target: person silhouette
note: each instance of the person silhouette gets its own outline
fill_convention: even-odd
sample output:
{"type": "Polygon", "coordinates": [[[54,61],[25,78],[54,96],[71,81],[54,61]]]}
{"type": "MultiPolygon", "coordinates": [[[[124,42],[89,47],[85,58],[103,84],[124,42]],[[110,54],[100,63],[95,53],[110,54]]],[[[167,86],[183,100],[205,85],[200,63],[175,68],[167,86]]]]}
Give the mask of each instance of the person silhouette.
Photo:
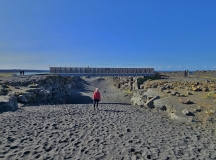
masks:
{"type": "Polygon", "coordinates": [[[93,94],[93,98],[92,96],[93,100],[93,105],[94,103],[93,107],[94,105],[94,110],[97,109],[95,110],[99,110],[98,107],[98,103],[101,99],[101,96],[99,90],[98,92],[98,88],[96,88],[93,94]]]}

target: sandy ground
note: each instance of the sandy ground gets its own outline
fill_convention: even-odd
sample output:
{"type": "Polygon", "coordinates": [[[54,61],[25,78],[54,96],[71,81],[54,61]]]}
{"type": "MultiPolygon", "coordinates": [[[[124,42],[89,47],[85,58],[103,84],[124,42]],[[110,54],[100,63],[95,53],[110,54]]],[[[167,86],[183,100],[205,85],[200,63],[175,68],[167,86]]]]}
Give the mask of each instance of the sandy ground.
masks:
{"type": "MultiPolygon", "coordinates": [[[[128,104],[130,98],[112,86],[109,81],[96,77],[94,78],[86,78],[82,88],[80,88],[80,93],[85,97],[89,97],[89,103],[85,104],[50,105],[25,107],[20,109],[15,112],[5,112],[0,115],[0,159],[6,159],[10,160],[17,159],[29,160],[38,159],[67,159],[76,160],[93,159],[91,160],[134,159],[216,159],[216,135],[214,130],[203,128],[197,125],[181,123],[170,120],[165,114],[149,109],[144,109],[134,106],[128,104]],[[95,87],[99,87],[102,95],[102,100],[99,106],[100,111],[94,111],[90,102],[90,97],[95,87]]],[[[82,102],[81,98],[76,102],[82,102]]]]}
{"type": "Polygon", "coordinates": [[[101,94],[101,104],[120,104],[118,103],[125,104],[130,104],[130,95],[126,96],[125,97],[126,92],[122,92],[114,87],[113,83],[108,78],[104,77],[93,77],[89,78],[83,77],[83,80],[78,88],[72,91],[71,92],[71,96],[69,97],[69,101],[70,103],[83,104],[89,104],[93,102],[92,99],[93,93],[96,88],[99,88],[99,90],[101,94]]]}

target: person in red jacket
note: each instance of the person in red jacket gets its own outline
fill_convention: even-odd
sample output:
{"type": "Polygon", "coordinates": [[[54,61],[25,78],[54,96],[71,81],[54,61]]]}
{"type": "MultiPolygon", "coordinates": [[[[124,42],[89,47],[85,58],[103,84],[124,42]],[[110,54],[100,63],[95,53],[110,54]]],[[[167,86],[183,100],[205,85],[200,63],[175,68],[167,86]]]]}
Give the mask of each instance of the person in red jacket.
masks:
{"type": "Polygon", "coordinates": [[[100,92],[99,93],[98,88],[96,88],[93,94],[94,108],[95,111],[95,104],[96,106],[97,111],[98,109],[98,103],[101,99],[100,92]]]}

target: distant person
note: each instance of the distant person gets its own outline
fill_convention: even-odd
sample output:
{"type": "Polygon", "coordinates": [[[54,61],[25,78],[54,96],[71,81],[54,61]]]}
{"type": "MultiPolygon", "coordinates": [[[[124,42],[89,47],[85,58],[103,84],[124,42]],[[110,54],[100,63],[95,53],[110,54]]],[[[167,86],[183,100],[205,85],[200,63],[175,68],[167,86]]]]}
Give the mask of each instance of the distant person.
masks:
{"type": "Polygon", "coordinates": [[[96,88],[93,94],[93,99],[94,103],[93,101],[94,106],[94,110],[97,109],[95,110],[99,110],[98,107],[98,103],[101,99],[100,92],[99,93],[98,88],[96,88]]]}
{"type": "Polygon", "coordinates": [[[189,70],[187,70],[187,76],[189,79],[190,74],[189,70]]]}
{"type": "Polygon", "coordinates": [[[20,69],[20,75],[22,75],[22,71],[20,69]]]}
{"type": "Polygon", "coordinates": [[[24,70],[22,71],[23,73],[24,76],[24,72],[25,72],[24,70]]]}
{"type": "Polygon", "coordinates": [[[187,77],[187,70],[185,70],[184,73],[184,77],[187,77]]]}

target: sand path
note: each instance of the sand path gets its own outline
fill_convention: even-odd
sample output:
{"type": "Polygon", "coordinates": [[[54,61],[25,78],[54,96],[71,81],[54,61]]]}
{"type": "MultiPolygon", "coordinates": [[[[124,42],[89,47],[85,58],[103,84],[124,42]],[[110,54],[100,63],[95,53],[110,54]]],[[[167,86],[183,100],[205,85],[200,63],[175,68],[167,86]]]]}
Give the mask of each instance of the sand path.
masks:
{"type": "Polygon", "coordinates": [[[130,104],[130,95],[126,96],[124,95],[127,93],[122,91],[122,92],[115,87],[114,86],[111,80],[106,78],[107,77],[95,77],[85,78],[84,76],[83,80],[81,80],[79,87],[75,90],[72,91],[71,94],[69,102],[74,102],[78,104],[89,104],[93,102],[92,100],[92,96],[95,89],[95,88],[99,88],[99,90],[101,94],[101,104],[130,104]],[[79,93],[78,95],[76,94],[79,93]]]}
{"type": "MultiPolygon", "coordinates": [[[[78,104],[56,105],[37,106],[25,107],[15,112],[5,112],[0,115],[0,159],[26,159],[30,160],[37,159],[64,159],[79,160],[90,159],[94,160],[131,159],[216,159],[216,138],[214,130],[201,129],[201,127],[172,121],[168,119],[166,115],[162,113],[158,113],[149,109],[143,109],[133,106],[121,103],[121,97],[125,93],[120,93],[118,98],[111,100],[117,96],[110,93],[116,93],[116,90],[109,86],[105,87],[110,82],[103,80],[99,83],[95,84],[99,87],[101,91],[106,90],[103,95],[103,100],[100,105],[100,111],[92,111],[92,104],[78,104]]],[[[87,95],[92,93],[90,87],[95,88],[94,84],[95,80],[89,79],[86,84],[85,90],[89,89],[85,94],[87,95]]]]}

